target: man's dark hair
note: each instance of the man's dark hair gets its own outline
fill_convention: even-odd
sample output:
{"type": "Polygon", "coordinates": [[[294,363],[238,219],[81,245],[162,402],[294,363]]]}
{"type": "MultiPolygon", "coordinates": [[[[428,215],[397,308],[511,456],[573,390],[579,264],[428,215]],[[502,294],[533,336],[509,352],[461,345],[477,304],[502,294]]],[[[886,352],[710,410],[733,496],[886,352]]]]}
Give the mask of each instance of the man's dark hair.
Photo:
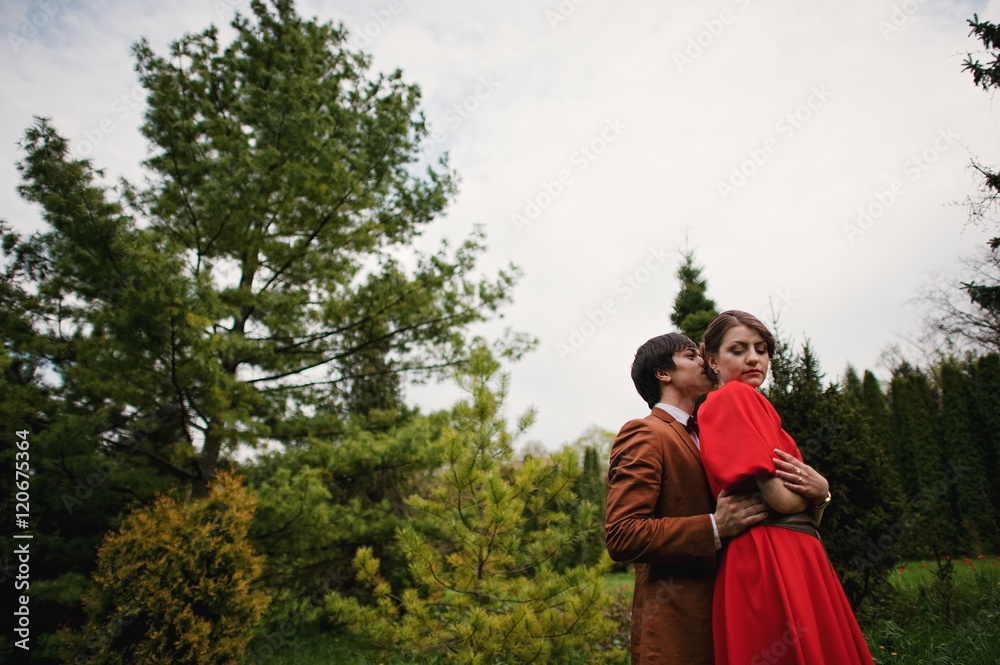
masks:
{"type": "Polygon", "coordinates": [[[650,339],[640,346],[636,352],[631,368],[631,377],[638,392],[651,409],[660,401],[661,395],[660,383],[654,373],[663,370],[669,371],[675,369],[674,354],[682,349],[691,348],[697,349],[697,345],[687,337],[679,333],[669,333],[650,339]]]}

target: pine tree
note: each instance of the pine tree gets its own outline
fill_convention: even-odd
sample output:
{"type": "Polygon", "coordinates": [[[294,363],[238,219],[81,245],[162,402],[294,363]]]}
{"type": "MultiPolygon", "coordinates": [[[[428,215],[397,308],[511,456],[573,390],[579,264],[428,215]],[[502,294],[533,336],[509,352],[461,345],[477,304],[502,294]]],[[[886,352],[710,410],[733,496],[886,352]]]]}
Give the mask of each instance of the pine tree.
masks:
{"type": "Polygon", "coordinates": [[[252,17],[236,17],[232,43],[222,45],[216,27],[177,40],[163,56],[142,39],[134,47],[140,81],[149,94],[142,132],[150,144],[147,187],[103,188],[90,162],[69,159],[69,146],[48,121],[40,120],[25,134],[22,197],[41,206],[49,231],[4,244],[12,262],[12,277],[31,285],[36,342],[29,352],[45,349],[66,397],[85,411],[99,410],[106,423],[103,438],[142,465],[154,459],[156,468],[202,492],[220,462],[240,447],[315,433],[287,426],[316,411],[339,415],[397,407],[400,372],[429,373],[459,361],[468,341],[466,327],[489,317],[508,300],[516,268],[481,279],[475,262],[484,250],[482,228],[474,228],[464,243],[425,254],[410,242],[443,212],[456,190],[454,175],[444,163],[420,172],[418,144],[427,131],[419,113],[420,89],[403,81],[402,74],[371,75],[369,57],[349,50],[342,28],[299,17],[291,0],[252,3],[252,17]],[[137,451],[129,445],[144,431],[137,451]]]}
{"type": "Polygon", "coordinates": [[[384,562],[390,584],[410,583],[406,561],[394,539],[395,532],[409,522],[405,503],[410,494],[424,492],[441,455],[434,443],[447,423],[444,413],[429,416],[415,415],[383,431],[370,431],[368,419],[349,423],[345,431],[334,439],[309,439],[301,445],[263,455],[245,467],[250,486],[257,492],[259,505],[251,534],[254,544],[268,556],[262,581],[275,592],[272,614],[297,621],[316,618],[321,614],[325,596],[333,590],[352,595],[365,593],[347,565],[360,545],[368,547],[384,562]]]}
{"type": "MultiPolygon", "coordinates": [[[[575,658],[597,663],[621,657],[621,653],[597,650],[615,629],[604,613],[609,600],[602,590],[602,578],[609,562],[606,557],[599,566],[578,565],[563,571],[554,566],[562,554],[574,546],[578,533],[594,521],[595,508],[579,501],[571,490],[580,474],[575,452],[567,449],[547,460],[531,456],[519,464],[513,462],[512,436],[500,412],[508,381],[497,374],[499,367],[486,350],[478,347],[460,381],[470,397],[454,409],[452,426],[443,435],[442,469],[426,492],[409,497],[414,522],[397,533],[414,583],[397,590],[383,577],[381,564],[370,548],[359,548],[354,562],[358,577],[372,589],[374,605],[332,593],[327,604],[332,616],[386,651],[459,663],[537,662],[566,663],[575,658]]],[[[531,423],[531,412],[520,419],[514,437],[531,423]]]]}
{"type": "Polygon", "coordinates": [[[707,297],[707,280],[702,277],[702,268],[696,265],[693,250],[682,250],[683,261],[677,271],[677,277],[680,283],[680,289],[675,299],[670,321],[681,332],[697,343],[701,340],[710,322],[717,314],[715,302],[707,297]]]}
{"type": "Polygon", "coordinates": [[[235,17],[227,44],[215,27],[181,37],[161,53],[142,39],[133,48],[140,83],[148,93],[141,130],[149,145],[144,183],[110,185],[96,164],[76,158],[52,121],[39,119],[23,133],[20,195],[39,208],[46,226],[30,237],[2,230],[2,362],[11,381],[28,381],[44,406],[30,422],[37,465],[36,542],[51,539],[32,560],[33,584],[50,591],[33,596],[33,626],[44,632],[79,615],[79,594],[104,534],[132,508],[178,486],[204,495],[217,469],[224,469],[244,449],[337,440],[360,416],[372,430],[397,425],[404,379],[434,377],[465,357],[472,324],[490,319],[508,301],[518,273],[514,267],[484,274],[477,265],[485,249],[483,228],[473,225],[466,237],[420,250],[413,242],[444,212],[457,190],[457,178],[445,161],[425,166],[418,146],[428,131],[420,110],[421,93],[398,72],[373,73],[369,56],[351,49],[343,27],[299,16],[291,0],[253,1],[248,15],[235,17]]]}

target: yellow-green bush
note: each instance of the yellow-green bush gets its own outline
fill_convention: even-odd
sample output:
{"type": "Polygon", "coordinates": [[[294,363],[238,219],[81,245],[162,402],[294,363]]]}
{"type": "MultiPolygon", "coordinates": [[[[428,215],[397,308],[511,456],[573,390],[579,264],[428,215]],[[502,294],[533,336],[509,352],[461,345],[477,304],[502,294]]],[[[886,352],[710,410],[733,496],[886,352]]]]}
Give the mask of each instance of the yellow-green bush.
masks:
{"type": "Polygon", "coordinates": [[[102,664],[147,663],[238,663],[268,602],[267,594],[254,585],[263,568],[263,557],[254,552],[247,537],[256,505],[255,498],[234,475],[219,474],[206,498],[181,501],[166,496],[128,516],[117,532],[108,535],[100,549],[94,587],[85,595],[84,606],[89,620],[80,632],[62,634],[66,662],[102,664]]]}

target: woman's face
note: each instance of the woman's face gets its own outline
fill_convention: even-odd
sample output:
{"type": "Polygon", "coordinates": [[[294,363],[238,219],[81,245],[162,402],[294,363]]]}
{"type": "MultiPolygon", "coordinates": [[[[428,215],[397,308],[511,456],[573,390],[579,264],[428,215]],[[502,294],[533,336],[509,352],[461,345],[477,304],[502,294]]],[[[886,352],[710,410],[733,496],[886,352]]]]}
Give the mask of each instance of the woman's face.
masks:
{"type": "Polygon", "coordinates": [[[717,357],[710,357],[711,365],[718,375],[721,383],[739,381],[757,388],[764,382],[769,364],[769,356],[766,342],[758,332],[742,324],[730,328],[724,336],[717,357]]]}

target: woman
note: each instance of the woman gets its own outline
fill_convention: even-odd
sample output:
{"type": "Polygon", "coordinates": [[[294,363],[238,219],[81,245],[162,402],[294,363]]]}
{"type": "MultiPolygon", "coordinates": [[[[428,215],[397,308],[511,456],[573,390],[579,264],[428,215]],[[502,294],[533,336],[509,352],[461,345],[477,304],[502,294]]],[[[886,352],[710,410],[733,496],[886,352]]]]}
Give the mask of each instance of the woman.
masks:
{"type": "Polygon", "coordinates": [[[711,376],[713,372],[719,389],[710,394],[698,412],[703,464],[713,493],[759,490],[770,509],[770,519],[729,540],[720,561],[713,602],[713,628],[716,664],[761,664],[841,665],[873,664],[864,638],[817,532],[818,518],[830,499],[828,483],[804,462],[794,441],[783,429],[773,406],[757,389],[764,381],[775,348],[773,336],[759,320],[744,312],[732,310],[716,316],[703,337],[702,352],[711,376]]]}

